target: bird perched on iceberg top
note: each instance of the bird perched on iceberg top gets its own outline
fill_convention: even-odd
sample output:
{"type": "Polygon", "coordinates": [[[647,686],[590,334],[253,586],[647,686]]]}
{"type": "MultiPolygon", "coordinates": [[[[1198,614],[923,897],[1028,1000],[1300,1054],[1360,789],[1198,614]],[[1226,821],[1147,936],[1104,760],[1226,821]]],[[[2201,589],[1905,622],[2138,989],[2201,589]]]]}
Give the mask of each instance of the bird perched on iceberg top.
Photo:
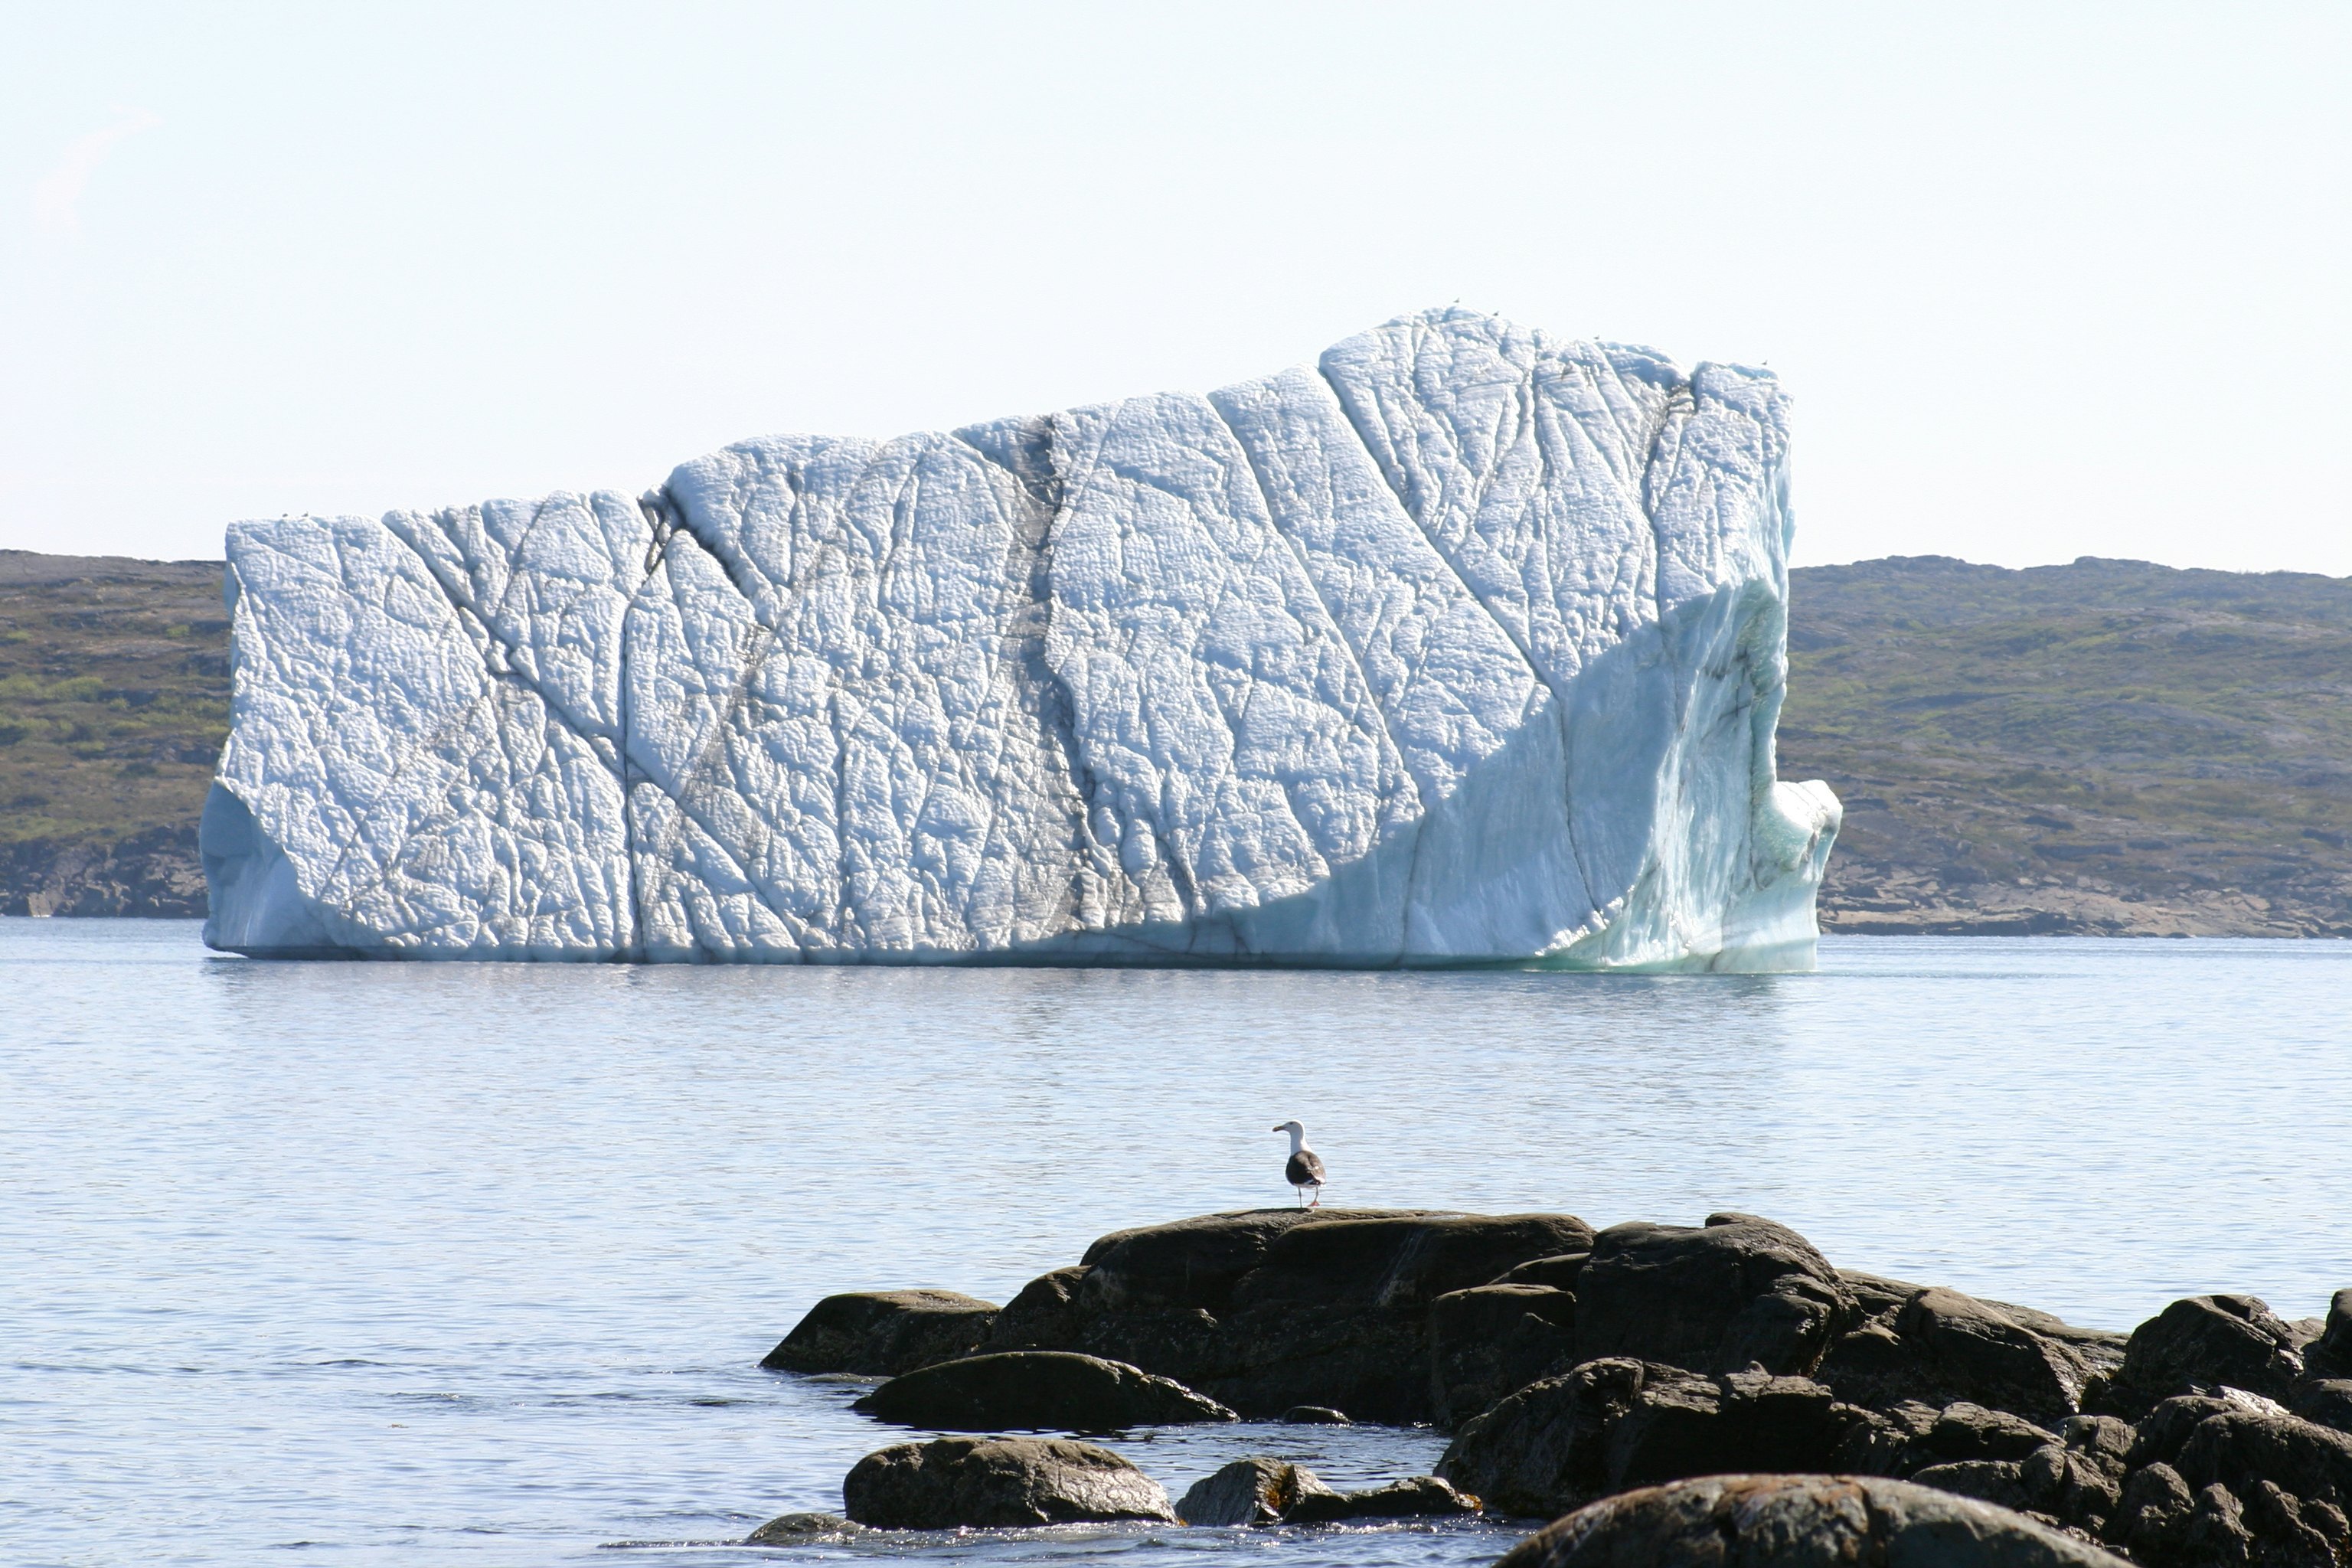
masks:
{"type": "Polygon", "coordinates": [[[1293,1119],[1270,1130],[1289,1134],[1291,1148],[1284,1171],[1286,1180],[1297,1189],[1303,1207],[1319,1206],[1319,1191],[1326,1179],[1326,1167],[1318,1155],[1306,1146],[1302,1123],[1293,1119]],[[1311,1187],[1317,1194],[1311,1204],[1307,1201],[1306,1193],[1311,1187]]]}

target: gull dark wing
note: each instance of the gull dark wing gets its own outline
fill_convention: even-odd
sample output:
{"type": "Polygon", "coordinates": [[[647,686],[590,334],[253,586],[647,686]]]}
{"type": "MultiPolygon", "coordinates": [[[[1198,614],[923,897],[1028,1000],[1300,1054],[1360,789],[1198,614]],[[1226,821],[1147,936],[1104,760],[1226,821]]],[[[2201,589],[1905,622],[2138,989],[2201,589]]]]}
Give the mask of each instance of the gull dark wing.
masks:
{"type": "Polygon", "coordinates": [[[1286,1180],[1293,1186],[1321,1185],[1325,1178],[1325,1166],[1319,1156],[1310,1150],[1303,1150],[1288,1158],[1285,1170],[1286,1180]]]}

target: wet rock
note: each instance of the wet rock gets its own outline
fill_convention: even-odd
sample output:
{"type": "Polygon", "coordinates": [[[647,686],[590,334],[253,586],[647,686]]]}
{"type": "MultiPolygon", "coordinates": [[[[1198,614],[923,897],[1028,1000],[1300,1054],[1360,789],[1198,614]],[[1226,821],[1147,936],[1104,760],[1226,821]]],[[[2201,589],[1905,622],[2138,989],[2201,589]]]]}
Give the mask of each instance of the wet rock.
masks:
{"type": "Polygon", "coordinates": [[[999,1310],[982,1348],[994,1351],[1073,1349],[1084,1322],[1075,1299],[1081,1284],[1090,1271],[1085,1265],[1076,1265],[1050,1271],[1029,1283],[999,1310]]]}
{"type": "Polygon", "coordinates": [[[2326,1379],[2308,1384],[2298,1393],[2291,1408],[2292,1413],[2304,1419],[2347,1432],[2352,1432],[2352,1379],[2326,1379]]]}
{"type": "Polygon", "coordinates": [[[1234,1420],[1234,1412],[1175,1382],[1117,1363],[1067,1352],[998,1352],[933,1365],[887,1382],[856,1403],[852,1409],[888,1422],[939,1430],[989,1431],[1018,1428],[1111,1431],[1139,1426],[1234,1420]]]}
{"type": "Polygon", "coordinates": [[[1589,1249],[1534,1259],[1512,1268],[1490,1282],[1498,1285],[1536,1285],[1573,1291],[1590,1256],[1589,1249]]]}
{"type": "Polygon", "coordinates": [[[840,1515],[827,1512],[794,1512],[768,1521],[748,1535],[744,1543],[761,1545],[791,1545],[834,1540],[861,1531],[865,1527],[840,1515]]]}
{"type": "Polygon", "coordinates": [[[850,1520],[872,1527],[896,1529],[992,1528],[1129,1520],[1176,1521],[1163,1489],[1123,1458],[1099,1447],[1065,1439],[950,1437],[884,1448],[859,1460],[843,1482],[845,1510],[850,1520]]]}
{"type": "Polygon", "coordinates": [[[1886,1563],[1900,1568],[2126,1568],[2119,1558],[2004,1509],[1945,1491],[1892,1479],[1809,1475],[1727,1475],[1684,1481],[1610,1497],[1557,1521],[1521,1543],[1497,1563],[1497,1568],[1720,1568],[1727,1564],[1797,1568],[1842,1568],[1853,1563],[1886,1563]]]}
{"type": "Polygon", "coordinates": [[[1353,1425],[1351,1419],[1341,1411],[1328,1406],[1313,1405],[1297,1405],[1283,1413],[1281,1418],[1285,1423],[1301,1425],[1353,1425]]]}
{"type": "Polygon", "coordinates": [[[1838,1404],[1821,1384],[1751,1372],[1713,1377],[1631,1358],[1606,1358],[1519,1390],[1465,1427],[1438,1466],[1438,1475],[1483,1500],[1491,1510],[1524,1515],[1555,1514],[1625,1488],[1714,1472],[1827,1470],[1849,1426],[1865,1414],[1838,1404]]]}
{"type": "Polygon", "coordinates": [[[2199,1296],[2176,1301],[2131,1333],[2122,1366],[2106,1387],[2103,1398],[2113,1413],[2137,1418],[2166,1398],[2231,1387],[2283,1401],[2292,1398],[2304,1368],[2294,1331],[2257,1298],[2241,1295],[2199,1296]]]}
{"type": "Polygon", "coordinates": [[[1757,1363],[1774,1374],[1809,1373],[1819,1365],[1832,1341],[1854,1313],[1854,1303],[1832,1267],[1795,1231],[1753,1216],[1719,1213],[1700,1229],[1639,1223],[1614,1226],[1596,1237],[1578,1285],[1577,1355],[1580,1361],[1626,1355],[1703,1372],[1731,1372],[1757,1363]]]}
{"type": "Polygon", "coordinates": [[[999,1309],[988,1302],[950,1290],[918,1289],[837,1294],[820,1300],[760,1363],[763,1368],[807,1373],[851,1373],[894,1376],[972,1352],[987,1338],[999,1309]]]}
{"type": "Polygon", "coordinates": [[[1570,1292],[1545,1286],[1516,1284],[1483,1286],[1440,1295],[1431,1305],[1428,1324],[1433,1418],[1442,1427],[1456,1427],[1528,1384],[1566,1370],[1573,1362],[1576,1299],[1570,1292]]]}
{"type": "Polygon", "coordinates": [[[1439,1478],[1424,1476],[1409,1478],[1377,1488],[1345,1493],[1324,1490],[1302,1493],[1284,1510],[1283,1522],[1296,1525],[1323,1524],[1361,1520],[1462,1515],[1480,1512],[1480,1499],[1465,1495],[1439,1478]]]}
{"type": "MultiPolygon", "coordinates": [[[[1876,1406],[1906,1398],[1939,1405],[1963,1400],[2054,1423],[2077,1411],[2085,1386],[2101,1369],[2080,1346],[2026,1326],[2016,1311],[1945,1289],[1920,1289],[1888,1308],[1882,1291],[1873,1290],[1859,1300],[1881,1310],[1859,1328],[1840,1337],[1816,1374],[1847,1401],[1876,1406]]],[[[1870,1279],[1871,1287],[1893,1284],[1870,1279]]]]}
{"type": "Polygon", "coordinates": [[[1336,1496],[1311,1470],[1274,1458],[1254,1457],[1234,1461],[1192,1487],[1175,1507],[1180,1521],[1191,1526],[1255,1526],[1280,1523],[1286,1511],[1302,1498],[1318,1494],[1336,1496]]]}
{"type": "Polygon", "coordinates": [[[2305,1348],[2305,1374],[2317,1379],[2352,1379],[2352,1287],[2335,1292],[2320,1337],[2305,1348]]]}

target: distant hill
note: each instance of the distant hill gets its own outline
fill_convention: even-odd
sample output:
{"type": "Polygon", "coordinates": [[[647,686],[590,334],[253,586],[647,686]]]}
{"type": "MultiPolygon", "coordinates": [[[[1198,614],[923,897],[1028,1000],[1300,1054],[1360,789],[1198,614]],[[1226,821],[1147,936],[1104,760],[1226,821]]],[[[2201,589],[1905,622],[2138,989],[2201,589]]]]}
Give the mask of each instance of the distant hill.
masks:
{"type": "Polygon", "coordinates": [[[222,603],[222,565],[216,562],[156,563],[0,551],[0,913],[187,915],[204,912],[205,890],[195,847],[195,823],[227,722],[227,624],[222,603]]]}
{"type": "Polygon", "coordinates": [[[1780,731],[1781,776],[1828,778],[1847,807],[1822,902],[1827,930],[2352,936],[2352,579],[2197,571],[2095,558],[2022,572],[1919,556],[1797,571],[1792,587],[1790,692],[1780,731]]]}
{"type": "MultiPolygon", "coordinates": [[[[2352,579],[2189,571],[2105,559],[2018,571],[1917,556],[1793,573],[1790,692],[1780,731],[1781,776],[1831,780],[1848,809],[1822,897],[1823,925],[1836,931],[2030,933],[2352,935],[2352,579]]],[[[0,913],[201,914],[205,901],[194,826],[226,722],[227,631],[217,562],[154,563],[0,552],[0,913]]]]}

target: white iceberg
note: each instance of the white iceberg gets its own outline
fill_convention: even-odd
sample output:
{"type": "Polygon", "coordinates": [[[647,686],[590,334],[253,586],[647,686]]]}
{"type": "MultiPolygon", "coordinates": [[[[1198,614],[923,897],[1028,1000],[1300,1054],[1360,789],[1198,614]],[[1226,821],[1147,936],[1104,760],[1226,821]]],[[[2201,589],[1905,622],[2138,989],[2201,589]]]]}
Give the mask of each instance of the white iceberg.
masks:
{"type": "Polygon", "coordinates": [[[1578,968],[1774,970],[1811,965],[1815,893],[1841,813],[1825,784],[1776,782],[1773,738],[1786,676],[1786,401],[1770,374],[1547,335],[1454,309],[1402,319],[1334,346],[1318,363],[1201,395],[1170,394],[883,442],[803,436],[752,440],[687,464],[639,501],[607,492],[421,514],[238,523],[226,539],[236,663],[231,731],[202,827],[214,947],[255,954],[805,962],[1267,963],[1358,965],[1530,963],[1578,968]]]}

